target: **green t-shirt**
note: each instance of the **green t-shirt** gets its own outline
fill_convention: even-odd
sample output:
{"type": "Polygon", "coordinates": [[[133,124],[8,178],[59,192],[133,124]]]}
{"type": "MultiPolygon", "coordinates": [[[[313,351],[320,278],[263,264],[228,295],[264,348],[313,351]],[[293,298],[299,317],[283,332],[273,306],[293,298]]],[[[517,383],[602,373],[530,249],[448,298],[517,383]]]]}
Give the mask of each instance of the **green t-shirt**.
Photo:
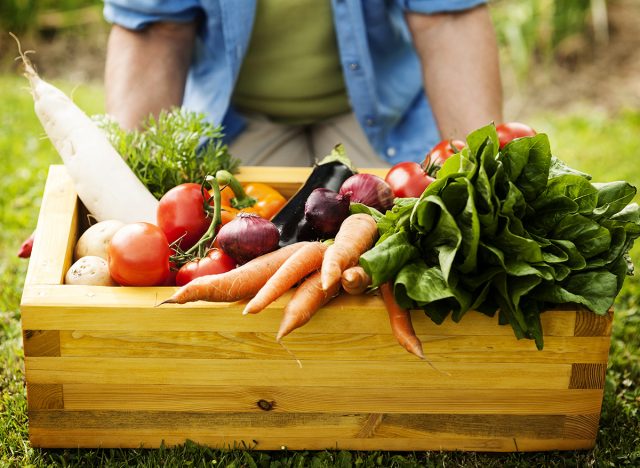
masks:
{"type": "Polygon", "coordinates": [[[338,52],[330,0],[257,0],[256,17],[248,50],[241,68],[232,99],[233,104],[241,111],[263,114],[278,122],[294,124],[306,124],[347,112],[350,108],[338,52]]]}

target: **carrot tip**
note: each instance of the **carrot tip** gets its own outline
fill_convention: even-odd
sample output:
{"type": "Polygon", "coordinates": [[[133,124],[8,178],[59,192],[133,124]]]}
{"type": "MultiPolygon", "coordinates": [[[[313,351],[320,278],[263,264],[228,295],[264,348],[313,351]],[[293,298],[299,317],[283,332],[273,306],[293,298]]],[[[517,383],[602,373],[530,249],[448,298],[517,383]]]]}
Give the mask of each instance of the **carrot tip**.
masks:
{"type": "Polygon", "coordinates": [[[177,303],[177,301],[171,297],[155,305],[154,307],[158,307],[165,304],[173,304],[177,303]]]}

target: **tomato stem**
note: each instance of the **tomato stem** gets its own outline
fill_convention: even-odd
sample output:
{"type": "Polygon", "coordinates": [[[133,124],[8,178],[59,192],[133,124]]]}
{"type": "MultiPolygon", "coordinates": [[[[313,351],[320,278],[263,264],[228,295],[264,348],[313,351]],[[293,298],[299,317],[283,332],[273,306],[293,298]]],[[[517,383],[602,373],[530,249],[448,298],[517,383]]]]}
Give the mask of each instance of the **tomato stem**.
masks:
{"type": "Polygon", "coordinates": [[[240,210],[253,206],[257,203],[256,199],[248,195],[240,183],[229,171],[223,170],[219,170],[216,174],[216,180],[219,185],[228,185],[234,193],[235,197],[231,199],[230,203],[233,208],[240,210]]]}

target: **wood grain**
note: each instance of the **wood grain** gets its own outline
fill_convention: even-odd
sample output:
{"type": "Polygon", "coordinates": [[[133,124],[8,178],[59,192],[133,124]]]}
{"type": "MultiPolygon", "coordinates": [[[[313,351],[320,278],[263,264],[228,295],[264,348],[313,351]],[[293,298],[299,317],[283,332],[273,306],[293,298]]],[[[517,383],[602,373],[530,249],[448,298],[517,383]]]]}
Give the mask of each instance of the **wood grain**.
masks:
{"type": "Polygon", "coordinates": [[[173,434],[180,432],[213,436],[243,437],[248,435],[254,438],[271,437],[287,437],[294,433],[298,437],[373,438],[407,438],[467,436],[472,437],[505,437],[585,439],[594,425],[594,418],[559,415],[498,415],[420,414],[375,414],[283,413],[250,414],[246,413],[128,412],[34,410],[29,412],[30,424],[35,428],[65,430],[84,429],[88,430],[116,428],[131,429],[146,433],[173,434]]]}
{"type": "Polygon", "coordinates": [[[29,432],[32,446],[48,448],[59,448],[63,447],[80,448],[108,447],[121,448],[156,448],[162,445],[171,447],[184,444],[187,439],[197,443],[213,447],[230,449],[234,448],[258,450],[318,450],[331,449],[338,450],[439,451],[473,451],[490,452],[584,450],[592,449],[595,445],[595,439],[534,439],[522,437],[489,438],[479,437],[441,437],[392,439],[376,438],[343,439],[314,437],[306,438],[291,436],[284,438],[265,437],[257,440],[248,436],[242,439],[230,437],[218,437],[201,434],[148,434],[144,432],[118,429],[62,431],[35,428],[29,432]]]}
{"type": "Polygon", "coordinates": [[[59,384],[37,384],[27,383],[27,392],[28,406],[29,410],[38,410],[63,409],[64,405],[63,386],[59,384]]]}
{"type": "MultiPolygon", "coordinates": [[[[92,357],[125,357],[223,359],[290,359],[290,355],[276,342],[272,333],[237,332],[174,332],[75,330],[60,332],[61,356],[92,357]]],[[[452,361],[457,362],[496,362],[573,363],[578,361],[598,363],[607,359],[610,341],[608,337],[546,337],[544,350],[538,352],[532,340],[516,340],[510,336],[467,336],[419,335],[428,358],[432,362],[452,361]]],[[[301,360],[323,359],[338,360],[352,360],[357,359],[395,361],[415,361],[415,357],[403,350],[391,334],[375,335],[358,333],[312,334],[300,334],[294,333],[285,340],[287,347],[301,360]]]]}
{"type": "Polygon", "coordinates": [[[613,319],[613,312],[612,308],[605,316],[598,315],[588,310],[577,308],[577,311],[574,336],[579,337],[595,337],[599,336],[608,337],[611,335],[611,330],[613,319]]]}
{"type": "MultiPolygon", "coordinates": [[[[257,315],[241,316],[246,300],[234,303],[218,303],[198,302],[185,305],[166,305],[154,307],[171,294],[175,288],[67,286],[35,286],[24,290],[22,309],[23,328],[28,329],[49,330],[119,330],[142,331],[208,331],[227,332],[242,331],[274,333],[278,330],[283,310],[293,292],[287,293],[257,315]],[[56,314],[48,313],[54,307],[56,314]]],[[[295,331],[296,334],[317,333],[348,333],[391,334],[387,315],[378,296],[352,296],[344,294],[336,298],[318,312],[308,324],[295,331]]],[[[499,326],[497,317],[490,317],[475,311],[468,312],[458,324],[449,319],[437,326],[421,311],[413,311],[412,320],[417,333],[424,335],[488,335],[513,336],[513,330],[507,326],[499,326]]],[[[541,320],[545,336],[574,336],[576,310],[554,310],[541,314],[541,320]]]]}
{"type": "Polygon", "coordinates": [[[571,389],[603,389],[604,387],[606,374],[606,362],[602,363],[576,363],[572,365],[571,376],[569,387],[571,389]]]}
{"type": "Polygon", "coordinates": [[[64,275],[71,264],[73,250],[77,236],[78,210],[78,201],[72,180],[63,165],[51,165],[45,187],[35,234],[33,249],[30,259],[25,281],[25,286],[41,284],[58,285],[63,283],[64,275]]]}
{"type": "Polygon", "coordinates": [[[272,403],[272,412],[313,412],[404,413],[408,412],[437,414],[442,413],[475,414],[584,414],[599,413],[602,400],[602,392],[598,390],[580,390],[474,389],[425,389],[421,387],[408,387],[396,388],[391,391],[385,387],[357,388],[345,386],[337,390],[333,387],[317,386],[313,387],[243,386],[191,386],[179,384],[171,385],[116,385],[86,383],[82,384],[64,384],[65,408],[72,410],[174,411],[225,412],[262,412],[257,403],[262,400],[272,403]]]}
{"type": "Polygon", "coordinates": [[[25,356],[33,357],[56,356],[61,356],[60,339],[60,332],[56,330],[24,330],[23,335],[23,346],[25,356]]]}
{"type": "Polygon", "coordinates": [[[398,362],[391,367],[388,363],[377,361],[305,361],[300,369],[295,362],[250,359],[242,360],[207,359],[83,358],[69,357],[53,358],[25,357],[25,370],[28,381],[35,383],[162,384],[169,385],[178,382],[187,385],[250,385],[259,382],[269,382],[273,385],[299,387],[314,386],[343,387],[346,383],[351,386],[366,388],[379,387],[382,381],[389,389],[401,387],[454,388],[568,389],[572,365],[556,364],[529,366],[518,363],[464,363],[448,362],[436,363],[437,371],[424,361],[398,362]]]}

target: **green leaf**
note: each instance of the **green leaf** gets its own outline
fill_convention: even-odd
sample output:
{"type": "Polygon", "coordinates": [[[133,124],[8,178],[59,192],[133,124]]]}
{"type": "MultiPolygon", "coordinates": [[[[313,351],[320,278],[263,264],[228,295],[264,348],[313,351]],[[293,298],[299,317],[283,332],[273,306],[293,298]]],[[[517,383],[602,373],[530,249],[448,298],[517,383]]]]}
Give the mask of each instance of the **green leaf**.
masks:
{"type": "Polygon", "coordinates": [[[605,315],[613,303],[618,290],[618,283],[616,274],[603,270],[578,273],[571,276],[566,280],[560,284],[550,283],[546,283],[542,285],[533,292],[534,297],[542,301],[559,304],[566,303],[577,303],[585,306],[594,312],[601,315],[605,315]]]}
{"type": "Polygon", "coordinates": [[[503,163],[508,177],[521,191],[528,201],[535,199],[547,186],[551,161],[551,153],[547,134],[538,134],[535,136],[515,139],[505,146],[498,159],[503,163]]]}
{"type": "Polygon", "coordinates": [[[419,257],[420,253],[416,247],[409,241],[409,237],[407,231],[400,231],[385,238],[385,240],[375,246],[360,257],[359,263],[372,279],[372,286],[377,286],[394,278],[407,262],[419,257]]]}
{"type": "Polygon", "coordinates": [[[608,183],[594,183],[593,186],[597,191],[597,207],[593,211],[593,215],[600,217],[610,217],[623,209],[632,201],[636,194],[636,188],[624,181],[619,181],[608,183]]]}

